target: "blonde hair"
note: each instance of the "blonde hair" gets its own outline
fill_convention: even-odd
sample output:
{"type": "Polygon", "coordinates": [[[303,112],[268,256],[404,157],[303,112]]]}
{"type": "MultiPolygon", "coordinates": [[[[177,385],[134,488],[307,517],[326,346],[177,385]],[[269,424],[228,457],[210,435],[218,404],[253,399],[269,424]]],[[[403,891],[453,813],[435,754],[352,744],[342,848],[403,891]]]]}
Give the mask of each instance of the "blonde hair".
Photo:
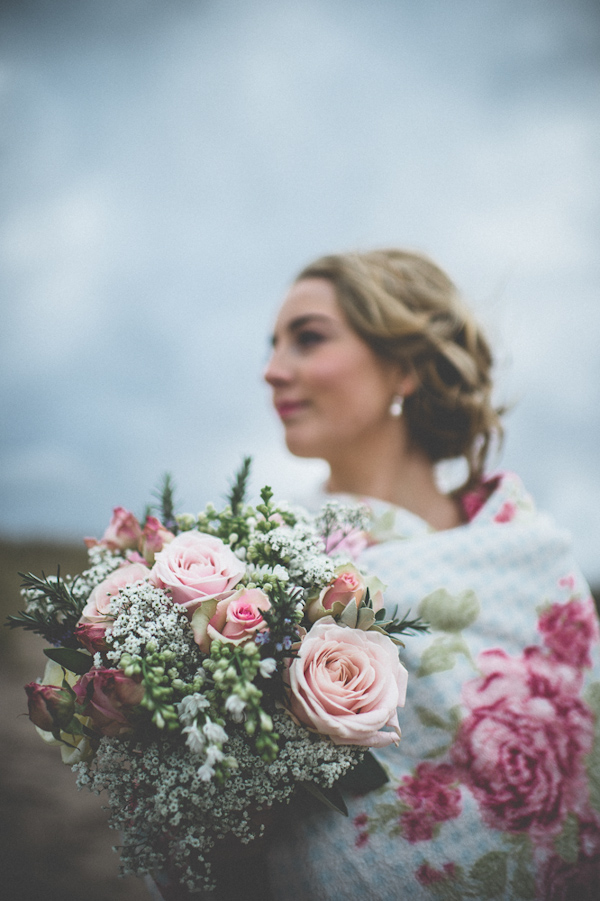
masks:
{"type": "Polygon", "coordinates": [[[416,390],[405,398],[403,412],[412,441],[425,452],[432,462],[463,456],[468,464],[468,478],[461,490],[480,482],[493,438],[502,439],[501,409],[493,407],[491,372],[493,360],[489,345],[474,317],[462,302],[452,280],[435,264],[423,254],[396,249],[383,249],[369,252],[328,255],[316,260],[301,271],[296,280],[313,277],[326,278],[333,284],[339,304],[356,333],[381,357],[395,362],[406,372],[414,375],[417,385],[416,390]]]}

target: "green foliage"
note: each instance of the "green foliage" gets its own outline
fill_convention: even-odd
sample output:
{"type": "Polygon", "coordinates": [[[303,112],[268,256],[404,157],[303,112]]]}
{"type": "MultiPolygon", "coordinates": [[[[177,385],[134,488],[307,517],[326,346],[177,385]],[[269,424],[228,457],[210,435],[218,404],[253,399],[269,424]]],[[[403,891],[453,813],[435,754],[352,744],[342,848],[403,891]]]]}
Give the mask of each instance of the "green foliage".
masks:
{"type": "Polygon", "coordinates": [[[174,489],[174,484],[170,473],[166,473],[163,478],[162,486],[155,495],[159,501],[159,517],[164,526],[169,529],[173,529],[176,524],[175,512],[174,489]]]}
{"type": "Polygon", "coordinates": [[[460,709],[457,705],[453,707],[448,711],[449,717],[448,721],[432,710],[426,707],[417,705],[415,708],[420,721],[425,727],[442,729],[454,735],[460,723],[460,709]]]}
{"type": "Polygon", "coordinates": [[[238,515],[246,499],[247,487],[251,468],[252,458],[248,456],[243,459],[242,466],[236,474],[234,482],[229,495],[227,499],[234,516],[238,515]]]}
{"type": "Polygon", "coordinates": [[[302,609],[303,591],[298,587],[287,589],[280,583],[275,583],[270,587],[269,596],[271,603],[271,608],[261,613],[268,627],[259,636],[261,643],[261,652],[263,657],[273,657],[279,665],[286,658],[294,656],[293,645],[299,640],[298,625],[302,617],[302,609]]]}
{"type": "Polygon", "coordinates": [[[431,626],[435,630],[451,632],[459,632],[471,625],[478,618],[480,611],[480,603],[473,590],[466,590],[455,595],[450,594],[446,589],[438,589],[427,596],[419,603],[419,613],[431,626]]]}
{"type": "Polygon", "coordinates": [[[79,620],[86,601],[77,599],[72,593],[73,585],[69,586],[60,576],[60,567],[58,567],[56,579],[49,579],[43,572],[41,578],[31,573],[19,573],[22,579],[22,588],[36,594],[43,603],[43,610],[40,606],[29,611],[21,611],[17,614],[9,615],[5,624],[10,628],[22,628],[40,635],[51,644],[72,648],[81,647],[73,635],[73,631],[79,620]]]}
{"type": "Polygon", "coordinates": [[[436,638],[430,646],[426,648],[421,657],[420,665],[416,675],[421,677],[452,669],[456,663],[456,658],[459,653],[464,655],[467,659],[471,659],[469,650],[464,640],[459,636],[451,635],[436,638]]]}
{"type": "Polygon", "coordinates": [[[299,786],[303,788],[324,804],[326,807],[347,817],[348,815],[348,810],[342,795],[337,784],[329,788],[322,786],[318,786],[314,783],[310,782],[298,782],[299,786]]]}
{"type": "Polygon", "coordinates": [[[214,640],[211,646],[210,657],[203,661],[203,666],[209,676],[210,684],[204,691],[205,696],[212,706],[223,719],[237,719],[242,722],[247,735],[253,739],[258,755],[267,763],[273,763],[279,753],[278,734],[273,731],[273,722],[271,717],[261,706],[263,691],[254,683],[259,673],[261,658],[257,645],[247,644],[241,648],[214,640]]]}
{"type": "Polygon", "coordinates": [[[571,864],[576,863],[579,855],[579,825],[577,817],[573,813],[569,813],[565,819],[562,831],[556,838],[554,842],[554,846],[557,853],[564,861],[571,864]]]}
{"type": "Polygon", "coordinates": [[[166,650],[159,652],[148,647],[145,657],[133,656],[126,653],[122,655],[119,664],[125,675],[134,678],[140,678],[144,688],[144,696],[139,706],[148,711],[151,723],[160,730],[175,731],[179,728],[177,704],[185,696],[200,690],[205,679],[201,672],[189,683],[185,682],[180,675],[185,663],[178,659],[173,652],[166,650]]]}
{"type": "Polygon", "coordinates": [[[586,760],[586,766],[589,780],[590,790],[590,802],[592,806],[596,811],[600,812],[600,682],[594,682],[588,686],[584,696],[585,700],[594,714],[595,721],[594,726],[594,740],[592,749],[586,760]]]}
{"type": "Polygon", "coordinates": [[[430,629],[429,623],[424,621],[420,616],[410,619],[410,609],[403,615],[402,619],[397,619],[397,606],[390,620],[384,620],[385,615],[384,611],[378,611],[375,617],[378,626],[390,635],[408,635],[418,633],[428,633],[430,629]]]}
{"type": "Polygon", "coordinates": [[[471,868],[469,875],[471,880],[474,884],[474,897],[481,899],[491,899],[502,895],[506,887],[508,854],[501,851],[492,851],[479,858],[471,868]]]}
{"type": "Polygon", "coordinates": [[[68,647],[60,647],[58,648],[48,648],[44,649],[44,654],[50,659],[71,672],[77,675],[83,675],[89,671],[93,664],[93,659],[91,655],[68,647]]]}

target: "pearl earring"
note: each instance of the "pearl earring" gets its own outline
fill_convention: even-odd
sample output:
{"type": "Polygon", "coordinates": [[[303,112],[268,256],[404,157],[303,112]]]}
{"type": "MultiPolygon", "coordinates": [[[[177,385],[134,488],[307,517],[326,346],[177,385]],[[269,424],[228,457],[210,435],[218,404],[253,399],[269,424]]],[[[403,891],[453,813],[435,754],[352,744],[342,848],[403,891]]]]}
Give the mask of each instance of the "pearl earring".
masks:
{"type": "Polygon", "coordinates": [[[402,415],[403,407],[403,395],[395,394],[388,411],[393,418],[398,418],[402,415]]]}

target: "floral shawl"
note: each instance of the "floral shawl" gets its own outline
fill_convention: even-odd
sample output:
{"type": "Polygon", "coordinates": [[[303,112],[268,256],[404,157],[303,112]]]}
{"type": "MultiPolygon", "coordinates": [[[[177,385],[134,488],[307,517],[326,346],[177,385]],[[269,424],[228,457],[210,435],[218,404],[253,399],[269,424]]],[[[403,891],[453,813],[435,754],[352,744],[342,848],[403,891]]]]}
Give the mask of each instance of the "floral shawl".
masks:
{"type": "Polygon", "coordinates": [[[516,476],[502,474],[463,499],[469,522],[452,530],[436,532],[412,513],[370,500],[373,517],[370,544],[358,560],[386,582],[388,609],[420,611],[432,628],[429,634],[410,637],[401,657],[409,672],[408,697],[400,716],[403,736],[400,746],[374,752],[391,777],[386,786],[363,796],[347,796],[349,818],[322,809],[302,818],[288,817],[289,828],[277,835],[269,855],[270,880],[276,901],[393,901],[397,899],[597,899],[600,882],[600,664],[597,615],[588,587],[571,555],[569,536],[538,512],[516,476]]]}

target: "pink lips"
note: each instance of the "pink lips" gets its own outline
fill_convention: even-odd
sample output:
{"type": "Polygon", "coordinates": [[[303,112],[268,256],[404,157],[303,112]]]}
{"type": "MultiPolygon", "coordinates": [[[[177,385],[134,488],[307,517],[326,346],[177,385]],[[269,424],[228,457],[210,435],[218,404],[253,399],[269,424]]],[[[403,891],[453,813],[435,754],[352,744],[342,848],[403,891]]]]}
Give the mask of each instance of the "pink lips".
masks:
{"type": "Polygon", "coordinates": [[[305,402],[297,401],[283,401],[275,403],[275,407],[280,418],[284,421],[294,416],[296,413],[305,408],[306,404],[305,402]]]}

